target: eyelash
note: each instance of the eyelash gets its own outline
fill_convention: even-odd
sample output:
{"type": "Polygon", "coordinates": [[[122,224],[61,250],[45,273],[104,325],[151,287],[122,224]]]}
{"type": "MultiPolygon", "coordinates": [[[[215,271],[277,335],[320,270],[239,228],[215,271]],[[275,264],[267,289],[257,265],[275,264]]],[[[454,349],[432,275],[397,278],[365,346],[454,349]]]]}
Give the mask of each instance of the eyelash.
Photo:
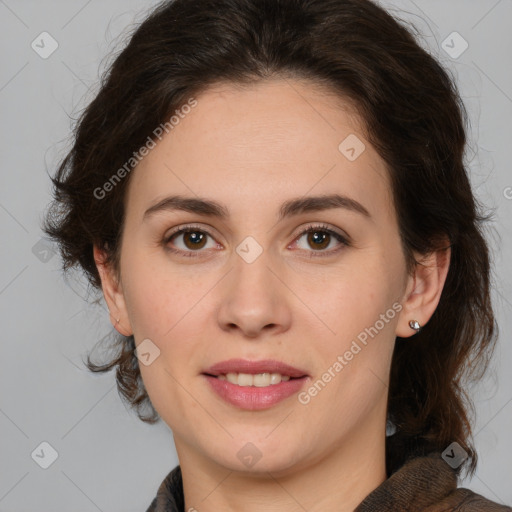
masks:
{"type": "MultiPolygon", "coordinates": [[[[349,240],[324,224],[319,224],[310,226],[304,230],[294,239],[294,243],[299,240],[305,235],[314,232],[324,232],[334,237],[337,241],[341,243],[341,247],[327,251],[323,250],[315,251],[306,251],[310,253],[310,258],[319,257],[327,257],[339,252],[345,246],[350,246],[349,240]]],[[[166,246],[172,239],[183,233],[198,232],[205,234],[213,239],[213,235],[199,226],[192,225],[188,225],[180,228],[172,233],[163,240],[163,242],[169,252],[186,257],[200,257],[201,250],[195,251],[184,251],[166,246]]]]}

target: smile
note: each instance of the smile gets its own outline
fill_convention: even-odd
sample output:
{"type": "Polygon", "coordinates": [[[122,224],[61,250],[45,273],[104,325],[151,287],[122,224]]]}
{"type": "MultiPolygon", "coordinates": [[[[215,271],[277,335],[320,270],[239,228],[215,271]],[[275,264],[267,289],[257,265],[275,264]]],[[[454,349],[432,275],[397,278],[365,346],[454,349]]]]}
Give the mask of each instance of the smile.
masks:
{"type": "Polygon", "coordinates": [[[220,380],[226,380],[233,384],[244,387],[252,386],[257,387],[264,387],[281,383],[290,380],[290,376],[282,375],[279,373],[260,373],[256,374],[240,373],[229,373],[225,374],[221,374],[216,377],[220,380]]]}
{"type": "Polygon", "coordinates": [[[259,360],[231,359],[216,364],[204,370],[201,375],[208,382],[210,390],[224,401],[240,409],[251,410],[260,410],[267,409],[283,401],[287,398],[299,392],[310,378],[304,370],[278,360],[270,359],[259,360]]]}

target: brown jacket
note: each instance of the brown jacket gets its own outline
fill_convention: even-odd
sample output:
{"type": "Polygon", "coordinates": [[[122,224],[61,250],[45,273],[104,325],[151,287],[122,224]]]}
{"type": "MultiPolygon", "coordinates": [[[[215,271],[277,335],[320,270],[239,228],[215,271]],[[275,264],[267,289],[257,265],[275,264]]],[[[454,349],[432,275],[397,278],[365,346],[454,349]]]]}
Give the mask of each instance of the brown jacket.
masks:
{"type": "MultiPolygon", "coordinates": [[[[433,453],[427,456],[422,456],[411,459],[395,472],[385,481],[368,495],[353,512],[512,512],[512,508],[489,500],[478,494],[466,488],[457,488],[457,477],[455,472],[441,457],[440,453],[433,453]]],[[[157,495],[146,512],[184,512],[184,501],[180,466],[176,466],[167,476],[159,487],[157,495]]]]}

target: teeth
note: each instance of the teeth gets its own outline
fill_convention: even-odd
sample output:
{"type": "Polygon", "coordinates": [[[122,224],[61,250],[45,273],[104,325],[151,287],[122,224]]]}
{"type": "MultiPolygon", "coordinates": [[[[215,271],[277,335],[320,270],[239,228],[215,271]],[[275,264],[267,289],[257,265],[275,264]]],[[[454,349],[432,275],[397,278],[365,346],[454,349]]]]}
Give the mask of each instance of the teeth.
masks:
{"type": "Polygon", "coordinates": [[[284,376],[278,373],[263,373],[257,374],[233,373],[229,373],[226,375],[219,375],[217,379],[226,380],[230,383],[245,387],[249,386],[262,387],[279,384],[281,382],[287,381],[291,378],[288,376],[284,376]]]}

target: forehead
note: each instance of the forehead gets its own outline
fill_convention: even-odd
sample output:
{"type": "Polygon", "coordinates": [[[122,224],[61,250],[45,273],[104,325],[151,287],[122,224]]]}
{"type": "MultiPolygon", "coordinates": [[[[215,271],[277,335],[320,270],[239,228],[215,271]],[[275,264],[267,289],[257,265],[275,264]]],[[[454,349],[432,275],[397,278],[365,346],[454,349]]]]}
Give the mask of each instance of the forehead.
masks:
{"type": "Polygon", "coordinates": [[[276,79],[243,86],[227,83],[217,84],[196,97],[197,105],[185,115],[180,116],[180,120],[133,170],[126,203],[140,217],[147,206],[168,194],[184,194],[188,196],[215,197],[224,204],[233,204],[233,209],[258,202],[259,207],[279,205],[290,197],[304,196],[311,192],[315,195],[328,194],[336,191],[368,205],[369,210],[387,209],[390,202],[389,181],[385,164],[367,140],[361,120],[352,104],[324,88],[310,82],[285,79],[276,79]]]}

